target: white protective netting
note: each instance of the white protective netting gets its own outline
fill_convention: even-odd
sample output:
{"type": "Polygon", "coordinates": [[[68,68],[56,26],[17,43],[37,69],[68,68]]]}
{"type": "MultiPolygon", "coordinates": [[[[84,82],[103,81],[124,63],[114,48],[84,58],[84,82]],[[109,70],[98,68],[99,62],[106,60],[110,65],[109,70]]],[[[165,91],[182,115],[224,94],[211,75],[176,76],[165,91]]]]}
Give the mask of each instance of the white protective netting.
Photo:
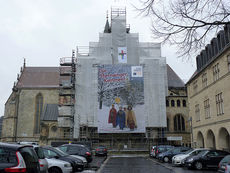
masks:
{"type": "Polygon", "coordinates": [[[146,127],[166,127],[166,112],[165,99],[167,92],[167,87],[166,62],[165,58],[161,57],[161,45],[158,43],[139,43],[139,35],[136,33],[126,33],[126,15],[112,15],[111,29],[113,33],[99,33],[99,42],[89,42],[89,52],[88,56],[77,54],[78,63],[77,61],[76,84],[76,98],[74,124],[74,138],[78,138],[80,126],[98,127],[98,114],[97,116],[98,108],[98,66],[104,64],[118,64],[118,47],[127,47],[127,64],[134,65],[134,66],[143,65],[144,83],[144,95],[145,109],[144,118],[146,127]]]}

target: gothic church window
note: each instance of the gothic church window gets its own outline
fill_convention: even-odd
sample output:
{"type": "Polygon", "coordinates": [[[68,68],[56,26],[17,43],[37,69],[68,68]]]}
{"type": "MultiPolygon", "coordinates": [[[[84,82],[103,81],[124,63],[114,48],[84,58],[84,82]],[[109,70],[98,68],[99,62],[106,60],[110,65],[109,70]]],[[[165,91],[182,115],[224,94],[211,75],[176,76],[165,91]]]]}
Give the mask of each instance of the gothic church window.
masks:
{"type": "Polygon", "coordinates": [[[40,132],[40,121],[43,109],[43,97],[41,93],[40,93],[36,96],[35,107],[35,121],[34,130],[34,134],[39,134],[40,132]]]}

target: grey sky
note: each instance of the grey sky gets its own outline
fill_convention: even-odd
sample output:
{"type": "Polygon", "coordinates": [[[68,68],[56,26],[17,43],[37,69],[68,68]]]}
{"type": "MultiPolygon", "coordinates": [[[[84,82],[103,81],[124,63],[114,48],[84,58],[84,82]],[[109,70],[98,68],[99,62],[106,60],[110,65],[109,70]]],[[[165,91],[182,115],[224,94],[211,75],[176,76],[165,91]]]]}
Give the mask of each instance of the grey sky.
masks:
{"type": "MultiPolygon", "coordinates": [[[[89,41],[98,41],[98,32],[102,32],[105,24],[106,15],[106,11],[110,10],[111,6],[126,5],[127,11],[127,21],[131,26],[131,32],[139,32],[140,37],[140,41],[145,41],[158,42],[158,40],[153,40],[151,37],[150,24],[150,19],[138,16],[136,12],[130,3],[131,2],[135,4],[138,0],[72,0],[7,0],[9,1],[0,0],[0,56],[1,60],[0,75],[1,82],[0,93],[0,116],[4,115],[4,105],[10,95],[14,81],[16,81],[17,75],[20,71],[20,68],[23,64],[23,57],[25,57],[27,66],[59,66],[59,58],[66,56],[71,56],[71,50],[76,48],[76,46],[87,46],[89,41]]],[[[180,77],[184,80],[188,80],[195,70],[195,64],[193,60],[187,62],[177,58],[174,48],[167,45],[162,46],[162,56],[167,57],[167,62],[180,77]]]]}

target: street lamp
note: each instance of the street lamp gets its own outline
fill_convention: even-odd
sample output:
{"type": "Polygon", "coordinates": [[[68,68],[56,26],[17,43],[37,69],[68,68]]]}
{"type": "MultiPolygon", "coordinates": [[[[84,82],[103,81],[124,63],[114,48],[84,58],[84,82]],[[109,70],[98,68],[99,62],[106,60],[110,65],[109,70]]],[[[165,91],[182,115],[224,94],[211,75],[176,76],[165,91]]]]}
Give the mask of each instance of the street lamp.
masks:
{"type": "Polygon", "coordinates": [[[189,117],[188,122],[191,122],[190,130],[191,134],[191,147],[193,147],[193,136],[192,123],[192,117],[189,117]]]}

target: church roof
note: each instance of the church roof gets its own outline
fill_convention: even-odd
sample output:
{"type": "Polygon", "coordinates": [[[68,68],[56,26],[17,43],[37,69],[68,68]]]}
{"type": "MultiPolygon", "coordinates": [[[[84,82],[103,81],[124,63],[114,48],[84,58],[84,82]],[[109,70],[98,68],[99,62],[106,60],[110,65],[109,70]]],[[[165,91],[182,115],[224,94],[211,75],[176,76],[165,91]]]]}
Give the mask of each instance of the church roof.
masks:
{"type": "MultiPolygon", "coordinates": [[[[58,88],[59,86],[59,77],[60,73],[59,71],[59,67],[25,67],[21,75],[17,84],[17,87],[20,88],[58,88]]],[[[185,84],[169,65],[167,65],[167,71],[168,83],[168,87],[185,87],[185,84]]]]}
{"type": "Polygon", "coordinates": [[[60,75],[59,71],[59,67],[25,67],[20,77],[16,87],[21,88],[58,88],[59,86],[59,75],[60,75]]]}
{"type": "Polygon", "coordinates": [[[183,81],[181,79],[169,65],[167,63],[167,73],[168,81],[168,85],[169,89],[171,87],[185,87],[185,85],[183,81]]]}
{"type": "Polygon", "coordinates": [[[42,120],[47,121],[57,121],[58,115],[59,115],[58,112],[58,104],[47,104],[45,107],[42,118],[42,120]]]}

